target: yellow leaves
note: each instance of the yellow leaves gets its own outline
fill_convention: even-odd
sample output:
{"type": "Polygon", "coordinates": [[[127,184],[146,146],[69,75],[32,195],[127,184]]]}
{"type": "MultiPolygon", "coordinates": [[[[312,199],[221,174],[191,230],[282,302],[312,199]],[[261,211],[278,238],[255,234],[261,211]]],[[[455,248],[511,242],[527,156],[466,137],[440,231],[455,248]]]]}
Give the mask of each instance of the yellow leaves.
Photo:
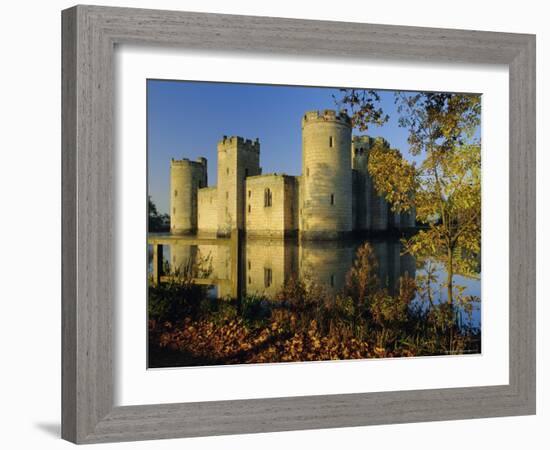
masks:
{"type": "Polygon", "coordinates": [[[414,197],[412,194],[417,191],[416,169],[413,165],[403,158],[399,150],[388,148],[382,145],[374,145],[370,150],[368,166],[368,171],[374,183],[375,190],[391,204],[394,211],[405,212],[414,207],[414,197]]]}

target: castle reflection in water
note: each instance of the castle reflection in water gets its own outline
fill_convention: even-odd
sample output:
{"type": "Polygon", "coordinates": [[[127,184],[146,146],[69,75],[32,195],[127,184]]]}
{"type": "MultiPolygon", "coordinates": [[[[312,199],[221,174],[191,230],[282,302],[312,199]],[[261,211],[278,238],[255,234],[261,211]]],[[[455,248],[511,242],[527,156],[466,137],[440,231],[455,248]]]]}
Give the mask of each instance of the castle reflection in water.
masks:
{"type": "MultiPolygon", "coordinates": [[[[344,287],[346,276],[354,261],[357,249],[366,240],[324,241],[272,240],[252,238],[241,238],[240,243],[233,240],[204,240],[189,238],[174,238],[174,236],[150,235],[149,240],[152,258],[149,268],[150,280],[160,282],[178,270],[183,271],[190,263],[208,269],[206,273],[196,274],[195,282],[217,287],[217,296],[221,298],[248,295],[260,295],[270,298],[274,297],[286,283],[294,277],[310,281],[324,286],[329,293],[337,293],[344,287]]],[[[402,246],[398,238],[368,239],[374,250],[378,260],[378,275],[392,292],[396,286],[400,277],[406,273],[415,278],[415,259],[409,255],[402,255],[402,246]]]]}

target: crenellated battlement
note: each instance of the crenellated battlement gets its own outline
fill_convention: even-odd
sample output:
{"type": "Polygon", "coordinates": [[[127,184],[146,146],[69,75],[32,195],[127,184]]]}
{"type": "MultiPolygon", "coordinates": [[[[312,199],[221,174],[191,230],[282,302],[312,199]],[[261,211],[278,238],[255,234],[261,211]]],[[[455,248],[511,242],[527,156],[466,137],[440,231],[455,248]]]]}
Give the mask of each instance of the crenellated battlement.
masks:
{"type": "Polygon", "coordinates": [[[346,111],[344,110],[337,112],[334,110],[327,109],[322,111],[310,111],[306,112],[302,118],[302,128],[308,123],[331,122],[341,123],[342,124],[351,127],[351,120],[346,111]]]}
{"type": "Polygon", "coordinates": [[[218,143],[218,151],[227,151],[228,149],[235,148],[246,151],[254,152],[259,154],[260,150],[260,145],[259,138],[253,139],[246,139],[240,136],[223,136],[221,140],[218,143]]]}
{"type": "Polygon", "coordinates": [[[389,144],[385,138],[381,137],[372,137],[368,135],[362,135],[358,136],[354,136],[352,140],[353,156],[358,157],[364,156],[368,155],[369,151],[372,147],[376,145],[380,145],[384,147],[389,148],[389,144]]]}
{"type": "MultiPolygon", "coordinates": [[[[170,160],[170,216],[172,233],[207,233],[221,237],[232,236],[237,230],[252,233],[265,232],[270,236],[279,235],[283,236],[299,234],[302,239],[332,239],[347,235],[354,231],[381,231],[405,222],[390,222],[387,201],[376,193],[368,171],[369,153],[378,146],[390,148],[385,138],[366,135],[352,136],[352,121],[347,112],[327,109],[307,111],[302,116],[302,176],[293,176],[278,172],[263,174],[260,165],[260,139],[247,139],[241,136],[223,136],[217,143],[217,186],[208,187],[208,164],[206,158],[201,157],[191,160],[187,158],[170,160]]],[[[407,223],[414,225],[414,216],[407,223]]]]}
{"type": "Polygon", "coordinates": [[[189,160],[188,158],[183,158],[179,160],[172,158],[170,162],[171,167],[187,167],[202,168],[206,167],[207,163],[207,159],[203,157],[199,157],[196,161],[189,160]]]}

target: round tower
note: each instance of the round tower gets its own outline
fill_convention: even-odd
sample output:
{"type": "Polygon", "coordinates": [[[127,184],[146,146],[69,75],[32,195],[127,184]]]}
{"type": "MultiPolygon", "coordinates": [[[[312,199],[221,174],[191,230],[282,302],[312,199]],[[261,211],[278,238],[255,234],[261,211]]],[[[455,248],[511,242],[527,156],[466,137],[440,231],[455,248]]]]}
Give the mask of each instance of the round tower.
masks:
{"type": "Polygon", "coordinates": [[[351,153],[351,120],[345,112],[337,113],[332,110],[326,110],[321,112],[315,111],[306,112],[302,119],[302,177],[303,181],[302,198],[300,206],[301,214],[301,236],[305,238],[318,239],[331,239],[338,238],[352,231],[352,176],[351,153]]]}
{"type": "Polygon", "coordinates": [[[207,186],[207,163],[205,158],[199,158],[198,161],[191,161],[187,159],[177,160],[172,159],[170,166],[170,216],[171,232],[178,234],[190,234],[196,232],[197,228],[197,201],[198,189],[207,186]]]}

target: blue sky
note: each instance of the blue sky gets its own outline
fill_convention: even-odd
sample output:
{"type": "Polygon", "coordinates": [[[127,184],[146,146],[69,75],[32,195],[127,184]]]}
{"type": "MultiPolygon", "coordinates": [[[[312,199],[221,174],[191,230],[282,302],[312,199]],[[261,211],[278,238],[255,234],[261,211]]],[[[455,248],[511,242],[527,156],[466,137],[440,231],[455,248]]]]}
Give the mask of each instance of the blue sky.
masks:
{"type": "MultiPolygon", "coordinates": [[[[293,175],[301,175],[301,117],[307,110],[337,109],[333,96],[341,97],[339,89],[285,86],[155,80],[147,80],[148,143],[148,182],[149,193],[161,212],[166,213],[169,209],[169,163],[171,158],[179,159],[184,158],[195,159],[200,156],[207,157],[209,185],[217,184],[217,142],[224,135],[235,135],[252,139],[259,137],[261,146],[260,163],[264,173],[285,173],[293,175]]],[[[374,136],[381,136],[387,139],[392,147],[400,149],[406,157],[410,158],[407,149],[407,131],[399,126],[393,91],[379,91],[384,112],[390,115],[390,120],[381,127],[372,127],[367,134],[374,136]]]]}

